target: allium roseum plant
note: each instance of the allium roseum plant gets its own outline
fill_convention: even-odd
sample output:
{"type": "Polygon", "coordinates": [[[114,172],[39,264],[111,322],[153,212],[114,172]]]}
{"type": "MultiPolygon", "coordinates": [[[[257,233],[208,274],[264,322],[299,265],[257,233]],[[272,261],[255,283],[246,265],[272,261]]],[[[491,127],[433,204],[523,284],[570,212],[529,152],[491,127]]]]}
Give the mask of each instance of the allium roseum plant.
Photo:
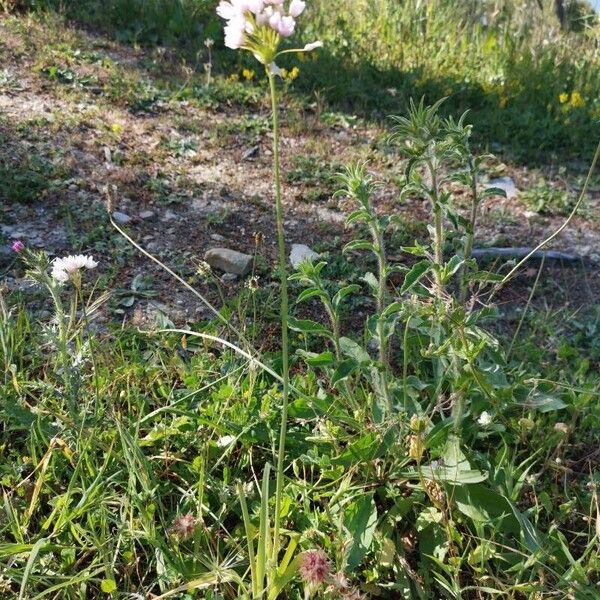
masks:
{"type": "MultiPolygon", "coordinates": [[[[280,548],[280,530],[289,394],[289,362],[288,317],[289,309],[285,238],[284,234],[280,163],[280,137],[276,77],[281,72],[275,61],[284,54],[311,51],[321,46],[321,42],[313,42],[301,48],[279,49],[283,40],[293,35],[296,29],[296,20],[305,10],[306,2],[299,0],[222,0],[217,7],[217,14],[227,21],[225,28],[225,45],[230,48],[249,51],[264,66],[269,85],[272,104],[273,152],[273,170],[281,303],[282,372],[283,390],[280,431],[277,460],[275,506],[273,520],[273,535],[270,539],[270,525],[268,515],[268,486],[265,479],[262,497],[261,522],[255,563],[252,568],[252,590],[255,597],[275,597],[297,570],[297,561],[290,562],[296,542],[291,540],[281,564],[278,560],[280,548]]],[[[248,535],[250,563],[254,562],[254,543],[252,536],[248,535]]],[[[267,465],[265,476],[269,470],[267,465]]],[[[240,492],[243,507],[244,502],[240,492]]]]}

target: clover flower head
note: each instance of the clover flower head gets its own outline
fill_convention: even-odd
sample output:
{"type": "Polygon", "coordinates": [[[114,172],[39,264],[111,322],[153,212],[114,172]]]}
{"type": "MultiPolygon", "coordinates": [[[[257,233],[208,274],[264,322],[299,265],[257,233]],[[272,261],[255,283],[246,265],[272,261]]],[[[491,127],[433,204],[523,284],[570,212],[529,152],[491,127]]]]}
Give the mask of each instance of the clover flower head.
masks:
{"type": "Polygon", "coordinates": [[[196,526],[196,519],[191,512],[184,515],[178,516],[173,523],[172,530],[176,537],[182,540],[190,539],[194,533],[196,526]]]}
{"type": "Polygon", "coordinates": [[[73,276],[79,273],[81,269],[94,269],[98,264],[93,258],[92,256],[80,255],[70,255],[63,258],[56,258],[52,263],[52,267],[51,276],[60,283],[64,283],[73,278],[73,276]]]}
{"type": "Polygon", "coordinates": [[[478,419],[478,423],[483,427],[487,427],[492,423],[493,419],[491,415],[486,411],[482,412],[478,419]]]}
{"type": "Polygon", "coordinates": [[[22,241],[18,240],[16,240],[12,243],[11,248],[15,253],[19,253],[22,252],[25,248],[25,246],[22,241]]]}
{"type": "Polygon", "coordinates": [[[330,566],[326,553],[321,550],[314,549],[306,551],[302,555],[299,570],[304,581],[309,584],[316,585],[322,584],[327,578],[330,572],[330,566]]]}
{"type": "MultiPolygon", "coordinates": [[[[279,45],[282,39],[290,37],[296,32],[296,19],[304,12],[306,5],[305,0],[258,0],[221,0],[216,9],[217,14],[226,21],[225,31],[225,45],[232,49],[243,49],[251,51],[260,63],[271,65],[277,55],[279,45]]],[[[314,42],[296,51],[307,52],[322,46],[321,42],[314,42]]]]}

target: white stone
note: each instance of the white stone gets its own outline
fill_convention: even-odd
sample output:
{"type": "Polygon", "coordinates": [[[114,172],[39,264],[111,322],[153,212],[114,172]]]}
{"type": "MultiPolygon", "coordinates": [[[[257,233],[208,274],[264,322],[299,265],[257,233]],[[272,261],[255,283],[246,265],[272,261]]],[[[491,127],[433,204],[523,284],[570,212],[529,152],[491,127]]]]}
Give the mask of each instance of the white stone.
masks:
{"type": "Polygon", "coordinates": [[[512,199],[517,197],[518,193],[518,189],[513,179],[507,176],[500,177],[490,180],[488,184],[487,189],[492,188],[498,188],[504,190],[508,199],[512,199]]]}
{"type": "Polygon", "coordinates": [[[225,248],[211,248],[205,254],[204,259],[211,267],[219,269],[224,272],[242,276],[246,275],[250,271],[252,263],[252,256],[229,249],[225,248]]]}
{"type": "Polygon", "coordinates": [[[313,251],[309,246],[302,244],[293,244],[291,250],[289,258],[290,262],[294,269],[297,269],[302,262],[306,260],[316,260],[320,255],[313,251]]]}

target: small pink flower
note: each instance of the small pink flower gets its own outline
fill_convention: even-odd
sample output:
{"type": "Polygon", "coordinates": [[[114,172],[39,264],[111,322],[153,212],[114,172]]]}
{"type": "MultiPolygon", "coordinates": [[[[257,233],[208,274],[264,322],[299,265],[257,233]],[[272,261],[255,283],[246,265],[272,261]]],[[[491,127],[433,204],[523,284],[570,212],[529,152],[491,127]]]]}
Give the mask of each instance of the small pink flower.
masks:
{"type": "Polygon", "coordinates": [[[186,540],[193,536],[196,526],[196,520],[192,513],[187,513],[186,515],[180,516],[175,519],[172,528],[172,530],[177,537],[182,540],[186,540]]]}
{"type": "Polygon", "coordinates": [[[12,243],[11,247],[12,251],[18,253],[22,252],[25,248],[25,246],[22,241],[18,240],[16,240],[12,243]]]}
{"type": "Polygon", "coordinates": [[[296,23],[294,18],[290,16],[283,16],[277,28],[278,33],[284,38],[289,37],[294,33],[296,23]]]}
{"type": "Polygon", "coordinates": [[[292,0],[289,7],[289,15],[295,18],[299,16],[304,10],[306,6],[306,2],[302,0],[292,0]]]}
{"type": "Polygon", "coordinates": [[[308,550],[301,555],[301,560],[299,570],[302,577],[306,583],[319,585],[324,582],[327,578],[330,572],[330,566],[327,556],[323,550],[308,550]]]}

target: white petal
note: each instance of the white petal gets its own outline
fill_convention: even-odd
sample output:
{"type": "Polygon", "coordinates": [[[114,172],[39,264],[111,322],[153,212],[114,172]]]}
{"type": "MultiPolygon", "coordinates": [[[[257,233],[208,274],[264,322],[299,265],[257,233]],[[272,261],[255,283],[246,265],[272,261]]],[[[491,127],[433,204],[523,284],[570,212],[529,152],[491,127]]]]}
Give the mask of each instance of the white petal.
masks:
{"type": "Polygon", "coordinates": [[[314,41],[316,42],[309,43],[304,46],[303,51],[308,52],[313,50],[319,48],[323,47],[323,42],[321,41],[314,41]]]}
{"type": "Polygon", "coordinates": [[[294,17],[298,17],[304,11],[306,6],[306,2],[302,0],[292,0],[289,7],[289,12],[290,16],[294,17]]]}

